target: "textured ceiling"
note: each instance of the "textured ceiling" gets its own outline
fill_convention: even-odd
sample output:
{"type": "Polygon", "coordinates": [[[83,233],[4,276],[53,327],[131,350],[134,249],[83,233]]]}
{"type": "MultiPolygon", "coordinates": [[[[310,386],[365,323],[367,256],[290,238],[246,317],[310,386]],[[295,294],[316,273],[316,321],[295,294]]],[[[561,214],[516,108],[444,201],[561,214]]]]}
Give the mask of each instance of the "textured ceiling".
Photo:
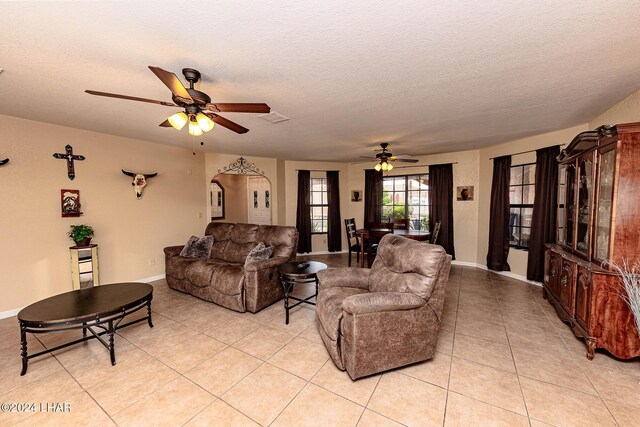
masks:
{"type": "Polygon", "coordinates": [[[251,130],[239,136],[219,126],[205,136],[207,151],[304,160],[354,160],[369,153],[378,141],[392,141],[393,150],[420,154],[471,149],[586,122],[640,87],[640,2],[627,0],[485,1],[306,1],[137,2],[0,3],[0,88],[0,113],[155,142],[190,147],[192,141],[187,132],[157,127],[175,108],[91,96],[82,92],[89,89],[170,101],[169,91],[146,67],[151,64],[179,73],[184,66],[199,69],[205,77],[200,88],[219,102],[265,102],[292,120],[274,125],[250,114],[224,114],[251,130]]]}

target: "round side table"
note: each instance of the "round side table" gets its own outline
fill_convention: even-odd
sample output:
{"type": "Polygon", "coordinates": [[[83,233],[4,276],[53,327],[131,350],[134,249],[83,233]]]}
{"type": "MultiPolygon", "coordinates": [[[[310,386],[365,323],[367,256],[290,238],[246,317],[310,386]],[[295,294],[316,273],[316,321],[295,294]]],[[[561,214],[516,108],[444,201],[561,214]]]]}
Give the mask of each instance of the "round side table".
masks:
{"type": "Polygon", "coordinates": [[[316,303],[309,300],[317,297],[318,293],[318,283],[317,272],[326,269],[327,265],[323,263],[314,261],[310,261],[294,262],[296,261],[283,264],[278,267],[279,274],[284,290],[285,323],[289,325],[289,310],[300,304],[304,303],[312,305],[316,305],[316,303]],[[296,284],[305,284],[308,283],[315,283],[315,293],[304,299],[297,298],[289,295],[293,290],[296,284]],[[289,299],[299,301],[293,305],[289,306],[289,299]]]}

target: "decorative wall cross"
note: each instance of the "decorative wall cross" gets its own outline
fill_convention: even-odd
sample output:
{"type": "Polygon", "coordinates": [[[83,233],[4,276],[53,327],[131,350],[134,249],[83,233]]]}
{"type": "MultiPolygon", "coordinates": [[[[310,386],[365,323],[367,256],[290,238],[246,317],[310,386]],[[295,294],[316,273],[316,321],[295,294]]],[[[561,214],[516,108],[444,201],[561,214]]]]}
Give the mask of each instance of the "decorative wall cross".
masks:
{"type": "Polygon", "coordinates": [[[66,144],[65,149],[67,154],[56,153],[52,155],[57,159],[66,159],[67,163],[68,176],[71,181],[75,178],[75,174],[74,161],[76,160],[80,161],[85,160],[85,157],[81,155],[74,155],[72,146],[66,144]]]}

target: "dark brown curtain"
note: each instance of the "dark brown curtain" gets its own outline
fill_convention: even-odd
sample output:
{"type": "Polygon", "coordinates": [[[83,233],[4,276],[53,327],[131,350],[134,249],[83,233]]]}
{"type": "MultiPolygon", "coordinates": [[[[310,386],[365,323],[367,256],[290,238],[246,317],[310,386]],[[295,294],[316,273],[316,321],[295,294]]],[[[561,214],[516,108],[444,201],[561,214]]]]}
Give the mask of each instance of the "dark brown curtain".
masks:
{"type": "Polygon", "coordinates": [[[364,207],[364,227],[368,227],[368,224],[381,222],[382,212],[383,177],[382,173],[378,172],[373,169],[367,169],[365,172],[364,207]]]}
{"type": "Polygon", "coordinates": [[[341,225],[340,206],[339,183],[339,171],[327,171],[327,185],[328,207],[328,236],[327,234],[328,251],[333,252],[342,251],[342,240],[341,225]]]}
{"type": "Polygon", "coordinates": [[[535,195],[533,210],[531,232],[528,249],[527,279],[540,282],[544,280],[544,244],[555,242],[558,177],[558,166],[557,157],[561,151],[559,145],[536,150],[535,195]]]}
{"type": "Polygon", "coordinates": [[[490,208],[489,241],[489,245],[487,257],[487,267],[492,270],[499,271],[510,271],[510,267],[507,261],[509,250],[509,235],[508,228],[509,224],[510,202],[509,192],[510,181],[511,155],[494,158],[490,208]]]}
{"type": "Polygon", "coordinates": [[[298,170],[297,212],[296,219],[296,227],[299,233],[298,249],[297,253],[307,253],[311,252],[311,223],[310,200],[310,170],[298,170]]]}
{"type": "Polygon", "coordinates": [[[432,232],[436,222],[441,221],[441,226],[437,244],[441,245],[445,250],[449,254],[455,259],[454,237],[453,206],[453,164],[429,165],[429,227],[432,232]]]}

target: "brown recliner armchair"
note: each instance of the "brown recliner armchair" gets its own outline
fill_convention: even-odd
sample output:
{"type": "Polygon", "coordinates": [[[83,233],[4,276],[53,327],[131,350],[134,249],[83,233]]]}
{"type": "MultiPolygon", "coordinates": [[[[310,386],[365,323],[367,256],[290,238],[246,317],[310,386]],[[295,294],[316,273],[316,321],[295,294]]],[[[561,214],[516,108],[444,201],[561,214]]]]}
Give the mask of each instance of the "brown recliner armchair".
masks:
{"type": "Polygon", "coordinates": [[[317,303],[318,329],[334,363],[341,370],[346,370],[352,379],[358,378],[432,358],[435,351],[452,257],[447,255],[441,246],[418,242],[389,233],[381,239],[376,259],[371,269],[349,268],[333,268],[318,272],[320,282],[317,303]]]}

